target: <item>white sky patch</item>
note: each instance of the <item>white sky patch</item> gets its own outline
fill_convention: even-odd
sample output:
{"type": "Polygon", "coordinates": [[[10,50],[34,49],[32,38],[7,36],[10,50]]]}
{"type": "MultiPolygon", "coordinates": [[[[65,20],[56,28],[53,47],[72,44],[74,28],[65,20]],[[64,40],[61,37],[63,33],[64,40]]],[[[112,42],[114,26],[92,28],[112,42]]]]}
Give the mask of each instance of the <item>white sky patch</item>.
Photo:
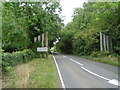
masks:
{"type": "Polygon", "coordinates": [[[64,16],[66,17],[62,19],[64,19],[64,24],[66,25],[69,21],[70,23],[72,19],[71,15],[72,16],[74,12],[74,8],[80,8],[81,7],[82,8],[83,7],[83,3],[88,1],[86,0],[61,0],[60,4],[62,7],[62,14],[61,12],[62,16],[64,16]]]}

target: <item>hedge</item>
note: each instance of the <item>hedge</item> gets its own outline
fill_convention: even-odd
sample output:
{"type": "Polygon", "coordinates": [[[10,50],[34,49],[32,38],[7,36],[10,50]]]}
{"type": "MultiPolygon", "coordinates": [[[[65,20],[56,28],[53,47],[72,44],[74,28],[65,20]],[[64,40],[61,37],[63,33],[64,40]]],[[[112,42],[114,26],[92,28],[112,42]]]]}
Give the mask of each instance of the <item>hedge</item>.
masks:
{"type": "Polygon", "coordinates": [[[12,53],[3,53],[2,56],[2,69],[3,73],[9,71],[9,69],[10,69],[14,66],[21,63],[25,63],[29,61],[33,58],[37,56],[36,55],[32,50],[26,49],[26,50],[14,52],[12,53]]]}

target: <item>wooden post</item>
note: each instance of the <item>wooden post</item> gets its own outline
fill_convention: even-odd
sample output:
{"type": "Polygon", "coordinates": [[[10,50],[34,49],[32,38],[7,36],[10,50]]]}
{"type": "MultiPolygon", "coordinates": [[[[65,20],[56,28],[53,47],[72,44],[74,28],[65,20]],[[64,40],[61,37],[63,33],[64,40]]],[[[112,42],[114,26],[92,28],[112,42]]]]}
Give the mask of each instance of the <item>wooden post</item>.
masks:
{"type": "Polygon", "coordinates": [[[39,34],[38,39],[39,43],[41,39],[40,35],[39,34]]]}
{"type": "Polygon", "coordinates": [[[103,37],[102,39],[103,36],[101,32],[100,33],[100,49],[102,53],[103,51],[103,37]]]}
{"type": "Polygon", "coordinates": [[[34,40],[35,43],[37,41],[37,37],[35,37],[34,40]]]}
{"type": "MultiPolygon", "coordinates": [[[[44,35],[44,32],[41,37],[40,34],[38,37],[38,41],[40,41],[41,39],[39,38],[42,37],[42,47],[43,49],[44,47],[45,51],[44,50],[42,51],[41,52],[42,57],[48,57],[48,50],[47,51],[46,48],[48,49],[48,32],[47,31],[44,35]]],[[[39,51],[39,50],[38,49],[38,51],[39,51]]]]}
{"type": "Polygon", "coordinates": [[[108,36],[106,36],[106,40],[107,46],[107,51],[109,51],[109,41],[108,36]]]}
{"type": "Polygon", "coordinates": [[[44,47],[44,32],[42,35],[42,47],[44,47]]]}
{"type": "Polygon", "coordinates": [[[48,32],[46,32],[46,47],[48,47],[48,32]]]}
{"type": "MultiPolygon", "coordinates": [[[[46,46],[48,49],[48,32],[46,32],[46,46]]],[[[46,57],[48,57],[48,50],[46,53],[46,57]]]]}
{"type": "MultiPolygon", "coordinates": [[[[42,35],[42,47],[44,47],[44,32],[42,35]]],[[[42,57],[44,57],[44,51],[42,54],[42,57]]]]}
{"type": "Polygon", "coordinates": [[[106,37],[103,33],[103,38],[104,44],[103,42],[104,46],[104,51],[106,51],[106,37]]]}

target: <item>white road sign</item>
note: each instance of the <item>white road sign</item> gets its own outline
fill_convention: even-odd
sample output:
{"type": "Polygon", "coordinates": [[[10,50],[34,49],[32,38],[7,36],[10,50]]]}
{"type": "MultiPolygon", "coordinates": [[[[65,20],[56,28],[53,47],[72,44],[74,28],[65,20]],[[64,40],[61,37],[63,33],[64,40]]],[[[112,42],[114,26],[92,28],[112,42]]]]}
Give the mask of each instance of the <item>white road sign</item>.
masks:
{"type": "Polygon", "coordinates": [[[47,52],[48,50],[48,48],[46,47],[37,47],[37,52],[47,52]]]}

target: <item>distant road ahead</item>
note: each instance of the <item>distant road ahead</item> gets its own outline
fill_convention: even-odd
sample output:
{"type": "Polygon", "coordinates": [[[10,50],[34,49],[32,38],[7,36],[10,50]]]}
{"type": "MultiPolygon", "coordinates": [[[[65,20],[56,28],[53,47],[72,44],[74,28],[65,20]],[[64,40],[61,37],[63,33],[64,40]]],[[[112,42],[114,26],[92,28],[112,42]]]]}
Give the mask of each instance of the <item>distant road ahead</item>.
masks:
{"type": "Polygon", "coordinates": [[[55,53],[54,55],[54,59],[56,62],[58,66],[59,70],[60,74],[59,72],[61,78],[63,87],[68,88],[118,88],[118,67],[116,67],[109,65],[98,62],[97,62],[90,60],[89,60],[75,56],[71,55],[62,54],[58,53],[55,53]]]}

